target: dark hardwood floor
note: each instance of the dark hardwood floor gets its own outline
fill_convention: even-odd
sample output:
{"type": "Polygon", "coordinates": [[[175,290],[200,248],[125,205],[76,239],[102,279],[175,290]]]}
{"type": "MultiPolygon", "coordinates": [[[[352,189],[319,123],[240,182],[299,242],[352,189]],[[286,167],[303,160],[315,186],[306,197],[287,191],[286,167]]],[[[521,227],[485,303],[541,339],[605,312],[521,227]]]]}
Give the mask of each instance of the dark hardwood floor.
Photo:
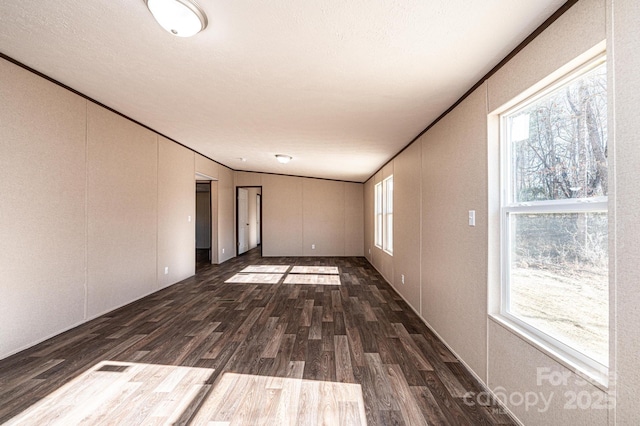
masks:
{"type": "MultiPolygon", "coordinates": [[[[261,258],[257,249],[220,265],[201,267],[195,276],[103,316],[6,359],[0,361],[0,423],[17,424],[331,424],[406,425],[431,424],[456,425],[515,424],[496,406],[479,405],[476,398],[464,398],[467,392],[482,392],[476,381],[364,258],[261,258]],[[250,265],[337,266],[341,285],[309,284],[284,284],[287,274],[262,278],[276,280],[274,284],[224,282],[250,265]]],[[[307,281],[322,283],[325,277],[308,274],[307,281]]],[[[251,281],[261,281],[261,276],[243,277],[251,281]]]]}

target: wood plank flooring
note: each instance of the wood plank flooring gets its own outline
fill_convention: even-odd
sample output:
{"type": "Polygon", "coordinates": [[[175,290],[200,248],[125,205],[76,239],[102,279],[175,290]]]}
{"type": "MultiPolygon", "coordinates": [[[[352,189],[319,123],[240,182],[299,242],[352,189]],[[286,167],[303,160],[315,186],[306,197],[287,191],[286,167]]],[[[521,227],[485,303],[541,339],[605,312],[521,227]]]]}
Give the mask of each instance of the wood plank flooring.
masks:
{"type": "Polygon", "coordinates": [[[199,265],[197,275],[62,334],[0,362],[0,423],[28,425],[118,424],[287,425],[471,425],[514,424],[498,407],[464,403],[467,392],[481,392],[481,388],[466,370],[364,258],[261,258],[255,250],[220,265],[199,265]],[[285,284],[286,274],[276,283],[224,283],[245,268],[260,265],[283,265],[302,267],[313,274],[338,267],[340,285],[310,284],[285,284]]]}

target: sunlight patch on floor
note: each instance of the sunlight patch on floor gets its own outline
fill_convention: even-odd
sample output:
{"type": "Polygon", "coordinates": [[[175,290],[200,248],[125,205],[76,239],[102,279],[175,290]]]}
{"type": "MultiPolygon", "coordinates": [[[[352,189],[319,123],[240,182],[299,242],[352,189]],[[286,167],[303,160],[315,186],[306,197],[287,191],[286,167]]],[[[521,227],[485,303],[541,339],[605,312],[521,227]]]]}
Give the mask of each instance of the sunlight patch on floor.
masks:
{"type": "Polygon", "coordinates": [[[302,284],[325,285],[341,285],[341,283],[339,275],[328,275],[306,274],[289,274],[285,279],[284,284],[302,284]]]}
{"type": "Polygon", "coordinates": [[[291,265],[250,265],[243,269],[240,273],[280,273],[282,274],[287,272],[291,265]]]}
{"type": "Polygon", "coordinates": [[[277,274],[255,273],[240,273],[235,275],[229,279],[224,282],[227,283],[240,283],[263,284],[276,284],[280,281],[284,274],[277,274]]]}
{"type": "Polygon", "coordinates": [[[305,274],[339,274],[338,267],[332,266],[294,266],[290,272],[294,274],[298,273],[305,274]]]}
{"type": "Polygon", "coordinates": [[[303,380],[304,361],[291,361],[288,373],[289,377],[260,376],[227,372],[217,379],[214,385],[206,384],[215,370],[204,368],[109,361],[102,361],[7,422],[6,425],[75,425],[82,424],[145,425],[149,424],[166,425],[188,422],[192,425],[328,425],[367,425],[362,390],[360,384],[307,380],[303,380]]]}
{"type": "Polygon", "coordinates": [[[292,269],[290,265],[251,265],[246,267],[238,273],[224,282],[227,283],[258,284],[278,284],[284,275],[284,284],[329,285],[341,285],[338,267],[332,266],[294,266],[292,269]]]}
{"type": "Polygon", "coordinates": [[[106,361],[102,361],[7,422],[6,425],[47,425],[110,424],[130,425],[139,424],[173,424],[183,419],[182,415],[189,415],[189,407],[198,402],[198,395],[204,395],[210,386],[205,384],[214,371],[213,369],[106,361]]]}
{"type": "MultiPolygon", "coordinates": [[[[254,425],[366,425],[366,416],[361,386],[357,384],[339,383],[323,381],[304,380],[300,378],[288,378],[231,373],[227,372],[220,377],[211,393],[207,398],[191,423],[193,425],[224,425],[229,424],[254,425]]],[[[304,367],[304,362],[292,362],[291,372],[301,377],[304,367]]]]}

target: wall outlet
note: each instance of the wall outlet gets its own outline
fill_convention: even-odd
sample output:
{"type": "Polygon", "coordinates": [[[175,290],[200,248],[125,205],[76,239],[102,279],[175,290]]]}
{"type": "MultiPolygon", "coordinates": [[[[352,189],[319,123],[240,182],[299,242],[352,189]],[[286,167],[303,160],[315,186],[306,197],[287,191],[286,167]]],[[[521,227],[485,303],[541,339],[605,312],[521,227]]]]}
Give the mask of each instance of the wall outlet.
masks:
{"type": "Polygon", "coordinates": [[[166,276],[169,272],[169,268],[167,265],[164,269],[164,273],[166,276]]]}
{"type": "Polygon", "coordinates": [[[469,210],[468,221],[469,226],[475,226],[475,210],[469,210]]]}
{"type": "Polygon", "coordinates": [[[225,251],[225,248],[222,248],[222,252],[224,255],[225,251]]]}
{"type": "Polygon", "coordinates": [[[315,244],[312,244],[311,246],[312,250],[315,250],[316,247],[315,244]]]}
{"type": "Polygon", "coordinates": [[[371,250],[369,247],[368,252],[370,254],[371,254],[371,250]]]}
{"type": "Polygon", "coordinates": [[[192,218],[192,217],[190,214],[188,217],[188,222],[191,222],[192,218]]]}
{"type": "Polygon", "coordinates": [[[404,284],[405,284],[405,277],[403,273],[401,276],[401,283],[404,284]]]}

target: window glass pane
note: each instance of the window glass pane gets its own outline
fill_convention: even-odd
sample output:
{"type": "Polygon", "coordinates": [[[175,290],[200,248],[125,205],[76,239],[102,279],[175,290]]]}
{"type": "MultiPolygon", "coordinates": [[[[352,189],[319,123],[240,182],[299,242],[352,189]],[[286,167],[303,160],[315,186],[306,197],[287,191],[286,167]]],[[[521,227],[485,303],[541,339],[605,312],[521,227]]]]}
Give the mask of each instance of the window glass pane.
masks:
{"type": "Polygon", "coordinates": [[[387,252],[392,253],[393,249],[393,175],[384,180],[384,203],[383,207],[385,216],[384,221],[383,240],[384,242],[383,247],[387,252]]]}
{"type": "Polygon", "coordinates": [[[386,237],[385,240],[385,248],[388,252],[392,252],[393,250],[393,214],[388,214],[387,217],[386,237]]]}
{"type": "Polygon", "coordinates": [[[607,159],[607,121],[606,66],[602,64],[505,117],[506,136],[511,148],[511,198],[513,202],[521,202],[606,196],[608,192],[607,159]]]}
{"type": "Polygon", "coordinates": [[[532,326],[572,347],[604,365],[608,365],[608,321],[609,315],[607,213],[597,213],[509,214],[509,224],[511,232],[509,256],[510,260],[509,299],[508,311],[532,326]]]}
{"type": "Polygon", "coordinates": [[[383,199],[382,188],[382,183],[377,183],[374,188],[375,190],[374,195],[375,201],[374,199],[375,207],[374,205],[375,213],[375,240],[374,242],[376,246],[381,247],[382,245],[382,233],[383,221],[382,203],[383,199]]]}

